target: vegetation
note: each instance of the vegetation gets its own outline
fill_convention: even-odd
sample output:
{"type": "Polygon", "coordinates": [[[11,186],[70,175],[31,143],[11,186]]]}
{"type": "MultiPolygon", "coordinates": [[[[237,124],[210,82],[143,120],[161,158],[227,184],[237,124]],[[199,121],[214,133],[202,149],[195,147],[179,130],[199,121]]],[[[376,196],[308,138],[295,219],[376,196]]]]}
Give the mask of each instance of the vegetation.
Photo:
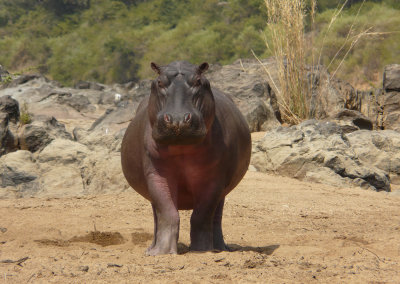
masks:
{"type": "Polygon", "coordinates": [[[302,0],[264,0],[268,13],[268,21],[266,41],[266,45],[277,60],[279,84],[278,93],[283,119],[287,123],[296,124],[305,119],[311,118],[310,105],[311,98],[310,87],[306,81],[306,64],[313,67],[323,63],[334,77],[339,75],[338,69],[342,69],[340,73],[358,87],[365,81],[369,87],[381,79],[377,76],[385,64],[392,63],[384,61],[385,56],[396,60],[400,59],[398,49],[378,50],[392,40],[400,44],[400,32],[394,27],[399,27],[400,15],[399,10],[393,9],[396,5],[389,6],[384,3],[378,4],[364,0],[358,1],[345,0],[334,9],[326,10],[318,15],[314,14],[318,6],[325,5],[330,7],[333,1],[329,2],[310,0],[307,7],[302,0]],[[377,14],[387,18],[382,20],[377,14]],[[375,16],[375,20],[369,20],[375,16]]]}
{"type": "Polygon", "coordinates": [[[30,124],[32,121],[32,116],[29,112],[28,109],[28,105],[24,102],[20,110],[20,116],[19,120],[21,125],[30,124]]]}
{"type": "MultiPolygon", "coordinates": [[[[266,45],[277,60],[279,82],[280,87],[277,91],[280,98],[283,120],[289,123],[296,124],[302,119],[307,118],[309,114],[309,98],[307,85],[304,79],[305,77],[306,55],[304,31],[306,14],[304,1],[298,0],[265,0],[265,4],[268,12],[268,27],[269,37],[266,41],[266,45]]],[[[313,18],[315,9],[315,0],[311,6],[311,18],[313,18]]]]}
{"type": "MultiPolygon", "coordinates": [[[[0,0],[0,63],[7,69],[13,72],[36,66],[40,72],[67,85],[73,84],[79,80],[95,80],[103,83],[124,82],[153,76],[148,63],[152,61],[164,64],[176,59],[188,60],[194,63],[208,62],[226,64],[240,58],[248,58],[253,56],[251,50],[259,57],[271,56],[272,52],[266,48],[263,33],[268,37],[271,33],[267,25],[268,13],[263,0],[205,0],[201,2],[194,0],[11,0],[0,0]]],[[[396,62],[400,62],[400,55],[397,46],[400,41],[400,35],[396,33],[389,33],[378,39],[369,37],[360,38],[356,49],[349,52],[341,66],[340,75],[375,82],[378,74],[384,64],[396,62]]],[[[350,28],[354,14],[362,1],[347,1],[345,9],[327,34],[326,39],[322,36],[327,29],[334,10],[342,0],[319,0],[317,4],[317,13],[314,24],[315,48],[325,42],[320,62],[329,65],[332,72],[339,66],[341,57],[333,56],[344,43],[343,53],[352,42],[346,42],[346,35],[350,28]]],[[[399,12],[400,6],[397,0],[371,0],[363,6],[355,31],[370,28],[369,32],[390,32],[399,30],[399,12]]],[[[311,30],[311,19],[306,17],[306,32],[311,30]]],[[[310,3],[303,8],[309,11],[310,3]]]]}

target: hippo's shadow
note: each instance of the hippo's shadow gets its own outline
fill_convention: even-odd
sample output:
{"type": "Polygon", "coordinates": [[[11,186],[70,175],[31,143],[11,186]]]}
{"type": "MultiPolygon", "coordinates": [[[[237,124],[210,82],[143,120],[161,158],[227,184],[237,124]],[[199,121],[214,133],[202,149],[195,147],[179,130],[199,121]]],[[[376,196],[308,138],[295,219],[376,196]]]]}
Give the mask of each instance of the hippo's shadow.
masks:
{"type": "MultiPolygon", "coordinates": [[[[228,245],[232,252],[241,251],[241,252],[250,251],[257,252],[261,254],[270,255],[278,248],[281,246],[277,244],[262,247],[242,246],[235,244],[228,244],[228,245]]],[[[185,254],[189,252],[190,252],[190,247],[182,243],[178,243],[178,254],[185,254]]],[[[216,253],[221,251],[215,251],[216,253]]]]}

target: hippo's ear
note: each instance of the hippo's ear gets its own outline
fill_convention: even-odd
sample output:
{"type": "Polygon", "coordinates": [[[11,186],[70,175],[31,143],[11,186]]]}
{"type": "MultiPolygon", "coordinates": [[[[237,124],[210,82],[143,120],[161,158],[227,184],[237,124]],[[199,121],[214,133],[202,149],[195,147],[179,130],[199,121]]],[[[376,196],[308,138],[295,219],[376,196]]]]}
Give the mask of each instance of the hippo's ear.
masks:
{"type": "Polygon", "coordinates": [[[151,67],[155,72],[159,74],[161,73],[161,69],[160,66],[153,62],[151,62],[151,67]]]}
{"type": "Polygon", "coordinates": [[[206,62],[205,62],[201,64],[200,64],[197,69],[197,71],[200,75],[201,74],[208,70],[209,66],[210,65],[206,62]]]}

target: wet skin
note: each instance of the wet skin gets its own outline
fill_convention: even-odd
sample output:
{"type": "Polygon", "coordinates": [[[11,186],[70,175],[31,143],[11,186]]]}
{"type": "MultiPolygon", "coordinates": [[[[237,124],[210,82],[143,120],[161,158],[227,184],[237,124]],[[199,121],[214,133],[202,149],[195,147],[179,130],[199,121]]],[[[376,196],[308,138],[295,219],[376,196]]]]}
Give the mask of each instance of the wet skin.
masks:
{"type": "Polygon", "coordinates": [[[121,157],[123,172],[129,184],[140,194],[151,202],[154,216],[154,241],[147,251],[148,255],[176,253],[179,234],[179,210],[194,209],[191,218],[190,249],[196,251],[229,250],[224,241],[221,226],[224,198],[241,180],[249,165],[251,149],[251,140],[247,123],[240,112],[229,97],[216,89],[211,89],[208,81],[202,73],[209,67],[206,62],[197,67],[186,62],[174,62],[162,68],[152,62],[152,68],[160,75],[152,82],[151,95],[142,101],[138,108],[136,116],[129,125],[122,142],[121,157]]]}

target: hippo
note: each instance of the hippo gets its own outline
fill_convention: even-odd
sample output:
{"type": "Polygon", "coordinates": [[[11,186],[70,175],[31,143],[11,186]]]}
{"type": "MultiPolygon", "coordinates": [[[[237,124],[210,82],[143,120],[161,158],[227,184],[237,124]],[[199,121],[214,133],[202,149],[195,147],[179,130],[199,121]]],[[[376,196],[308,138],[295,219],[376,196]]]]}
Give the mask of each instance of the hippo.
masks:
{"type": "Polygon", "coordinates": [[[154,217],[154,238],[152,244],[146,251],[146,255],[177,254],[180,219],[178,210],[193,210],[190,221],[190,251],[230,250],[224,241],[221,224],[225,197],[241,180],[248,169],[251,151],[251,136],[245,119],[230,97],[217,89],[211,88],[209,82],[204,75],[209,66],[206,62],[196,66],[184,61],[177,61],[163,67],[151,62],[151,68],[159,75],[151,84],[151,94],[139,104],[136,114],[126,130],[121,147],[121,162],[124,175],[131,187],[151,203],[154,217]]]}

